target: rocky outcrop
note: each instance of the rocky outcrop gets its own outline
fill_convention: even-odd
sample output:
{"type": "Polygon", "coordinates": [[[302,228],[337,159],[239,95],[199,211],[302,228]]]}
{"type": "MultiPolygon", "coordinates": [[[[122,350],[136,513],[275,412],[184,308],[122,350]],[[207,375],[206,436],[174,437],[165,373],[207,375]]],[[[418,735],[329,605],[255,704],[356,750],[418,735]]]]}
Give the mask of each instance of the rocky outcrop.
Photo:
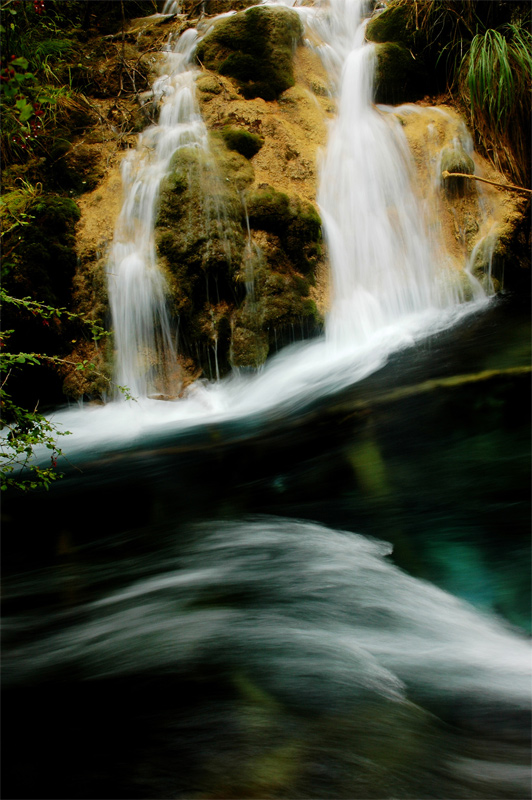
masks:
{"type": "Polygon", "coordinates": [[[508,182],[488,161],[474,151],[471,137],[461,114],[450,106],[415,105],[411,104],[398,108],[395,115],[400,121],[412,154],[414,174],[413,187],[418,194],[434,239],[447,255],[448,262],[467,290],[468,280],[464,268],[490,292],[512,287],[516,272],[511,262],[509,241],[516,242],[517,231],[524,222],[527,202],[523,195],[502,187],[508,182]],[[463,178],[446,179],[442,177],[445,171],[478,175],[501,185],[495,186],[463,178]],[[503,269],[502,262],[508,262],[508,272],[503,269]]]}

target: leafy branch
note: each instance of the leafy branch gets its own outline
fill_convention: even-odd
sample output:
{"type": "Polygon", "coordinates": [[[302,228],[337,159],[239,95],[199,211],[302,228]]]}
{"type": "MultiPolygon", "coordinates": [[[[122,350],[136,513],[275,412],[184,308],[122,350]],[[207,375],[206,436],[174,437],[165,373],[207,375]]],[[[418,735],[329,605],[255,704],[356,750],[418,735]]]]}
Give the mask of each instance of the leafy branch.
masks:
{"type": "MultiPolygon", "coordinates": [[[[57,471],[58,458],[66,456],[57,444],[57,438],[72,432],[60,430],[58,426],[38,411],[37,405],[33,410],[25,409],[16,402],[7,390],[6,385],[13,371],[24,366],[37,366],[48,364],[58,367],[73,367],[77,370],[89,370],[112,385],[112,381],[96,368],[95,364],[86,359],[75,361],[61,356],[32,352],[10,352],[5,349],[13,330],[6,330],[0,334],[0,372],[4,377],[0,386],[0,484],[2,490],[12,487],[25,491],[32,489],[48,489],[52,482],[62,477],[63,473],[57,471]],[[39,466],[34,461],[36,448],[44,448],[50,451],[50,466],[39,466]]],[[[81,322],[88,326],[95,341],[110,334],[97,323],[65,308],[59,308],[28,298],[15,298],[0,288],[0,298],[2,302],[12,304],[44,319],[63,317],[70,321],[81,322]]],[[[126,399],[134,400],[127,387],[117,386],[126,399]]]]}

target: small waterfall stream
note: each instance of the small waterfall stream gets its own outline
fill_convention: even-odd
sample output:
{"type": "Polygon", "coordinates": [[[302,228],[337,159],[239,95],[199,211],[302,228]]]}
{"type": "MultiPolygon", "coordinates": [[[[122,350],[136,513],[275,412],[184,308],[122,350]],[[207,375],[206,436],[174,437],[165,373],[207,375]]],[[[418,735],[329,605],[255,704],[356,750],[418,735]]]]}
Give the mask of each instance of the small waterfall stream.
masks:
{"type": "Polygon", "coordinates": [[[388,325],[397,323],[409,315],[437,308],[450,308],[464,299],[455,287],[452,276],[442,274],[442,258],[428,232],[428,224],[410,184],[414,172],[405,137],[397,120],[376,110],[372,104],[374,60],[374,46],[364,41],[364,26],[359,19],[366,3],[350,4],[333,0],[329,25],[320,25],[319,32],[337,58],[324,60],[328,65],[332,83],[336,81],[340,62],[338,115],[331,132],[324,162],[318,199],[330,253],[333,286],[331,310],[327,323],[327,336],[334,343],[362,342],[388,325]],[[351,18],[350,24],[342,25],[348,7],[351,18]]]}
{"type": "Polygon", "coordinates": [[[197,40],[197,33],[192,29],[185,32],[174,45],[168,43],[162,75],[153,85],[153,95],[161,104],[159,123],[149,127],[140,135],[137,148],[124,159],[122,170],[125,200],[118,221],[108,265],[108,279],[112,324],[115,340],[115,381],[120,386],[125,384],[134,396],[146,397],[151,392],[162,392],[167,381],[162,376],[175,368],[176,356],[167,308],[165,279],[157,267],[153,234],[159,187],[168,170],[173,155],[181,146],[207,147],[207,132],[200,115],[195,97],[194,77],[190,62],[197,40]]]}

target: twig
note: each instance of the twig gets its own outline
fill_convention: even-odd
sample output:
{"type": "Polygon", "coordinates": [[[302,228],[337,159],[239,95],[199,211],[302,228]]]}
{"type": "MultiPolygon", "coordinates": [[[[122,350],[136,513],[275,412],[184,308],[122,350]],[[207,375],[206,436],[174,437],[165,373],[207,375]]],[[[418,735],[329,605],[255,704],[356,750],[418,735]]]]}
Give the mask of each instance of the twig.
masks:
{"type": "Polygon", "coordinates": [[[452,177],[461,177],[479,181],[505,189],[532,194],[532,189],[517,186],[510,184],[505,184],[486,179],[472,174],[444,171],[442,173],[442,178],[445,179],[452,177]]]}

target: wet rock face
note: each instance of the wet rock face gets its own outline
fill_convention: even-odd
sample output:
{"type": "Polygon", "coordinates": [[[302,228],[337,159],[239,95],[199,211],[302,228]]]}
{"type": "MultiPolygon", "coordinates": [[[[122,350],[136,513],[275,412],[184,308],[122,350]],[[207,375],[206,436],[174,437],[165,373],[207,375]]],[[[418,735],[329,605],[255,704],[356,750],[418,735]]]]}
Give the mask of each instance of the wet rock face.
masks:
{"type": "Polygon", "coordinates": [[[421,30],[412,30],[412,9],[404,5],[392,5],[370,20],[366,29],[366,39],[375,43],[376,61],[375,88],[375,99],[376,103],[395,104],[415,101],[423,97],[428,90],[427,66],[420,52],[427,43],[418,41],[423,37],[421,30]]]}
{"type": "Polygon", "coordinates": [[[293,50],[302,34],[302,26],[297,14],[283,7],[253,7],[216,23],[213,30],[203,40],[197,48],[197,58],[202,65],[223,75],[235,79],[243,97],[249,99],[260,97],[268,101],[276,99],[284,91],[294,85],[293,62],[293,50]]]}
{"type": "Polygon", "coordinates": [[[156,233],[157,249],[161,264],[168,276],[173,312],[179,320],[180,351],[210,378],[223,374],[233,367],[256,367],[263,363],[270,353],[287,342],[317,332],[321,320],[309,292],[314,279],[313,273],[321,253],[321,222],[312,204],[265,185],[255,189],[247,189],[253,179],[253,168],[245,157],[227,148],[222,137],[212,137],[212,151],[200,153],[197,149],[183,150],[174,156],[171,172],[162,185],[156,233]]]}
{"type": "Polygon", "coordinates": [[[316,193],[316,150],[326,142],[325,114],[331,103],[323,91],[319,99],[311,88],[321,77],[319,62],[305,57],[295,45],[301,35],[301,23],[295,13],[283,7],[249,9],[216,22],[205,35],[196,52],[203,71],[197,80],[198,99],[209,134],[209,151],[182,150],[174,157],[170,171],[161,188],[156,234],[158,260],[168,279],[171,306],[179,328],[179,352],[207,377],[212,379],[236,367],[258,367],[283,344],[318,333],[323,320],[314,302],[316,270],[324,264],[321,241],[321,221],[313,203],[316,193]],[[253,59],[249,72],[242,68],[253,59]]]}
{"type": "Polygon", "coordinates": [[[376,64],[374,94],[375,102],[394,105],[421,99],[427,91],[426,75],[424,69],[414,57],[408,47],[399,42],[384,42],[375,44],[376,64]]]}
{"type": "MultiPolygon", "coordinates": [[[[457,145],[443,149],[441,156],[441,169],[442,175],[446,172],[473,175],[475,171],[475,165],[473,160],[467,152],[457,145]]],[[[445,191],[449,197],[459,196],[463,196],[467,191],[471,191],[470,183],[467,179],[462,177],[452,176],[443,181],[443,186],[445,191]]]]}

